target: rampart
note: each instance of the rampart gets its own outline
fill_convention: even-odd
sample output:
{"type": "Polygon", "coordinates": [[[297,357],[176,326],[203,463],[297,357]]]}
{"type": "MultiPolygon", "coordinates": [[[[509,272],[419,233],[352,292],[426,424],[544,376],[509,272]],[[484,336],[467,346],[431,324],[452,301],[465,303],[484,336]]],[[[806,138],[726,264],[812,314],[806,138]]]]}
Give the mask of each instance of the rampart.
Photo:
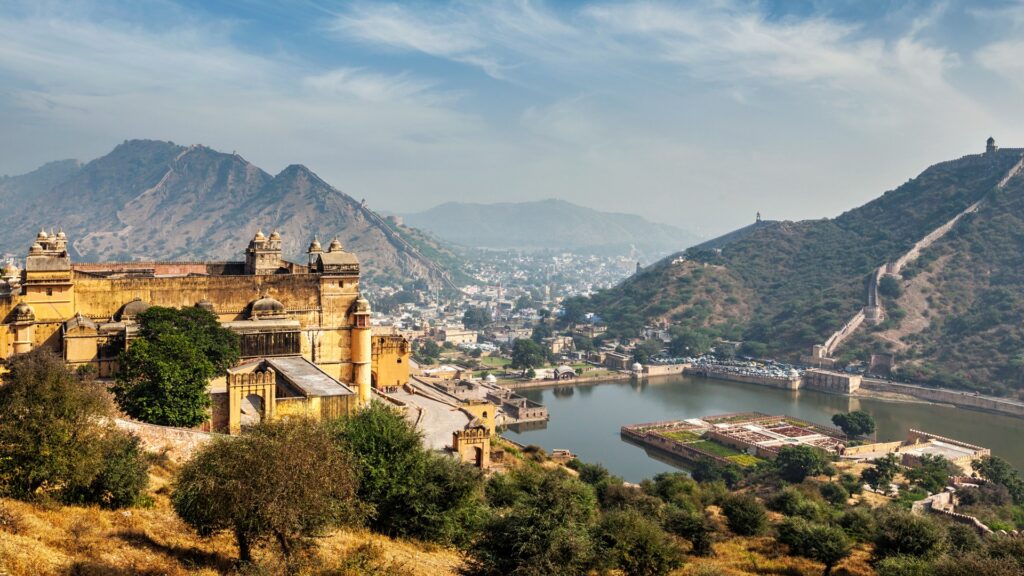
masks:
{"type": "Polygon", "coordinates": [[[1009,400],[977,395],[968,392],[911,385],[864,378],[861,384],[862,388],[869,391],[899,394],[934,402],[951,404],[960,407],[1001,413],[1018,417],[1024,417],[1024,402],[1017,402],[1009,400]]]}
{"type": "Polygon", "coordinates": [[[144,449],[151,452],[165,452],[170,459],[175,462],[183,462],[191,458],[197,450],[221,435],[190,429],[162,426],[122,419],[115,419],[115,424],[118,428],[136,435],[140,440],[144,449]]]}

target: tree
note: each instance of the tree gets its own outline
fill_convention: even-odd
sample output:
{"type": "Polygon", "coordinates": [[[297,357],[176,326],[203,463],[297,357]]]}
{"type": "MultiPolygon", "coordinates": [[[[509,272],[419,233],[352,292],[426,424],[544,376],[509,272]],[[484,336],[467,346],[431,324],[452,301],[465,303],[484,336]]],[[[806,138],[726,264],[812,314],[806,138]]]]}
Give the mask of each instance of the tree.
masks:
{"type": "Polygon", "coordinates": [[[890,556],[905,555],[930,558],[935,556],[945,548],[945,531],[931,518],[924,516],[918,516],[894,506],[890,506],[879,510],[877,516],[878,528],[874,541],[874,553],[877,558],[885,558],[890,556]]]}
{"type": "Polygon", "coordinates": [[[437,342],[431,339],[425,339],[420,346],[420,352],[423,357],[433,359],[437,359],[441,353],[441,348],[437,343],[437,342]]]}
{"type": "Polygon", "coordinates": [[[538,322],[533,328],[530,339],[538,345],[542,343],[544,339],[551,337],[553,333],[552,329],[545,322],[538,322]]]}
{"type": "Polygon", "coordinates": [[[513,343],[510,366],[515,369],[519,369],[524,372],[529,369],[541,366],[544,362],[545,356],[543,349],[534,341],[527,339],[516,339],[513,343]]]}
{"type": "Polygon", "coordinates": [[[879,281],[878,288],[879,294],[888,298],[896,299],[900,297],[902,293],[902,286],[895,276],[889,275],[883,275],[879,281]]]}
{"type": "Polygon", "coordinates": [[[712,344],[712,338],[701,330],[690,330],[680,327],[673,327],[671,332],[672,338],[669,344],[669,351],[674,356],[699,356],[705,354],[710,348],[712,344]]]}
{"type": "Polygon", "coordinates": [[[958,472],[959,468],[941,455],[934,456],[930,454],[923,454],[917,464],[906,471],[904,475],[907,479],[931,493],[936,493],[944,489],[950,476],[958,472]]]}
{"type": "Polygon", "coordinates": [[[767,516],[764,506],[752,495],[744,493],[734,493],[726,497],[722,505],[722,511],[726,517],[728,526],[731,531],[742,536],[751,536],[761,534],[767,526],[767,516]]]}
{"type": "Polygon", "coordinates": [[[661,353],[664,346],[660,340],[652,339],[641,341],[635,346],[633,355],[634,361],[643,364],[648,362],[653,357],[661,353]]]}
{"type": "Polygon", "coordinates": [[[649,516],[632,509],[612,511],[606,514],[598,529],[601,547],[609,564],[622,570],[626,576],[655,576],[666,575],[682,565],[682,553],[657,522],[649,516]]]}
{"type": "Polygon", "coordinates": [[[828,482],[819,486],[819,491],[824,499],[834,506],[842,506],[846,504],[850,496],[848,491],[840,484],[832,482],[828,482]]]}
{"type": "Polygon", "coordinates": [[[900,466],[897,457],[893,454],[889,454],[884,457],[875,460],[873,466],[862,471],[861,476],[862,481],[868,484],[875,490],[884,489],[888,489],[899,470],[900,466]]]}
{"type": "Polygon", "coordinates": [[[28,354],[16,356],[9,361],[5,384],[0,387],[0,494],[22,499],[53,497],[68,502],[95,503],[110,508],[132,505],[149,481],[137,440],[115,429],[110,422],[112,407],[102,387],[91,381],[78,380],[57,356],[45,350],[38,350],[28,354]]]}
{"type": "Polygon", "coordinates": [[[709,556],[713,554],[714,527],[702,511],[689,511],[673,507],[665,514],[664,526],[667,531],[690,541],[692,546],[692,553],[697,556],[709,556]]]}
{"type": "Polygon", "coordinates": [[[1014,502],[1019,505],[1024,504],[1024,481],[1016,470],[1003,458],[996,456],[986,456],[972,462],[973,469],[983,478],[991,482],[1004,486],[1009,490],[1014,502]]]}
{"type": "Polygon", "coordinates": [[[596,527],[597,503],[592,488],[560,470],[523,467],[506,474],[493,477],[487,485],[487,498],[495,512],[469,548],[468,573],[481,576],[499,576],[509,574],[524,576],[567,575],[585,574],[597,564],[596,546],[592,535],[596,527]]]}
{"type": "Polygon", "coordinates": [[[780,477],[787,481],[795,483],[801,482],[807,477],[823,473],[828,466],[829,462],[821,451],[805,445],[785,446],[780,449],[774,463],[780,477]]]}
{"type": "Polygon", "coordinates": [[[359,479],[359,500],[373,507],[367,524],[376,532],[395,537],[409,537],[449,544],[463,543],[482,521],[482,477],[477,469],[432,454],[423,447],[420,433],[397,411],[381,403],[374,403],[350,417],[330,424],[336,441],[353,455],[359,479]]]}
{"type": "Polygon", "coordinates": [[[357,479],[351,460],[322,425],[304,418],[275,422],[265,422],[253,427],[242,437],[216,440],[201,449],[182,469],[173,485],[172,504],[179,517],[203,537],[229,530],[235,535],[241,561],[250,561],[252,547],[261,540],[274,538],[288,565],[297,550],[308,544],[310,538],[330,527],[359,524],[364,513],[356,496],[357,479]]]}
{"type": "Polygon", "coordinates": [[[791,553],[817,561],[824,564],[823,576],[829,576],[834,566],[851,554],[851,544],[845,533],[841,529],[826,525],[809,522],[801,518],[789,518],[779,526],[779,541],[789,546],[791,553]]]}
{"type": "Polygon", "coordinates": [[[240,355],[239,339],[236,333],[222,327],[214,313],[198,307],[189,307],[178,309],[154,306],[138,314],[139,336],[152,341],[165,334],[180,334],[186,336],[213,365],[218,373],[223,372],[237,363],[240,355]]]}
{"type": "Polygon", "coordinates": [[[874,419],[869,413],[863,411],[857,410],[845,414],[841,413],[833,415],[832,422],[841,429],[849,436],[868,436],[875,432],[876,426],[874,419]]]}
{"type": "Polygon", "coordinates": [[[214,314],[199,308],[179,309],[152,307],[138,315],[139,335],[121,355],[119,372],[112,390],[119,406],[125,413],[141,421],[162,425],[192,427],[207,420],[210,401],[207,386],[209,380],[235,363],[240,355],[237,335],[220,326],[214,314]]]}
{"type": "Polygon", "coordinates": [[[463,324],[466,329],[473,330],[481,330],[488,326],[492,320],[490,312],[486,307],[470,307],[465,312],[463,316],[463,324]]]}

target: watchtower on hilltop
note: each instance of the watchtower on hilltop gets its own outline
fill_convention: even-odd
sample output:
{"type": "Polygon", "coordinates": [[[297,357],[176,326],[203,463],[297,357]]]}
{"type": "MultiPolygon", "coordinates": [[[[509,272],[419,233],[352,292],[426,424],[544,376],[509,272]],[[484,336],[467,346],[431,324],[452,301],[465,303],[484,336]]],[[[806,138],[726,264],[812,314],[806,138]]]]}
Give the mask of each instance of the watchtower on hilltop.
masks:
{"type": "Polygon", "coordinates": [[[993,137],[988,137],[986,144],[986,153],[991,154],[998,150],[998,147],[993,137]]]}

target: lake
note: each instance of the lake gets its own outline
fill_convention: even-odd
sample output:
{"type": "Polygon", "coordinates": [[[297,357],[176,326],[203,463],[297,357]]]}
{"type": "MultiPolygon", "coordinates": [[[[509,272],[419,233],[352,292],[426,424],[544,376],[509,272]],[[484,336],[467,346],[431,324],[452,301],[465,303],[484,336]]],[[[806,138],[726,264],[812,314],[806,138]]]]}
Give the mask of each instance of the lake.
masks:
{"type": "Polygon", "coordinates": [[[877,424],[877,440],[905,440],[907,430],[913,428],[990,448],[993,454],[1005,458],[1019,469],[1024,469],[1024,419],[944,406],[827,394],[808,390],[786,391],[754,385],[687,376],[666,376],[652,379],[595,383],[566,387],[524,390],[519,393],[548,407],[551,420],[542,428],[504,431],[503,435],[523,444],[536,444],[548,450],[562,448],[572,451],[583,461],[602,463],[613,473],[633,483],[665,471],[685,469],[684,465],[667,456],[627,442],[620,437],[620,427],[627,424],[690,418],[724,413],[754,411],[773,415],[786,414],[830,426],[832,414],[860,409],[872,414],[877,424]]]}

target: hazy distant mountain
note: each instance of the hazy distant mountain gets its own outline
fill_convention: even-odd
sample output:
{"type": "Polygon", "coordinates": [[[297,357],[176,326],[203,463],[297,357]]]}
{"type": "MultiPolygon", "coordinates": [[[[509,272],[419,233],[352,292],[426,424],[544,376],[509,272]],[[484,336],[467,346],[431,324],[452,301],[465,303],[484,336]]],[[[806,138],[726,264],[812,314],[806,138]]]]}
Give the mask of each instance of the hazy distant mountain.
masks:
{"type": "Polygon", "coordinates": [[[366,275],[403,279],[439,279],[441,272],[435,262],[423,256],[414,244],[430,249],[433,254],[448,254],[420,233],[401,228],[383,220],[363,204],[331,186],[302,165],[291,165],[276,175],[269,174],[235,154],[222,153],[203,146],[180,146],[170,142],[135,140],[124,142],[107,155],[83,165],[71,160],[50,163],[26,175],[0,178],[0,252],[25,253],[40,227],[63,227],[70,239],[74,257],[79,260],[152,259],[241,259],[248,242],[257,229],[281,231],[286,256],[302,262],[308,244],[315,235],[325,244],[335,236],[361,259],[366,275]]]}
{"type": "Polygon", "coordinates": [[[410,226],[423,229],[444,240],[470,247],[490,248],[541,249],[558,249],[630,254],[632,248],[647,256],[660,255],[685,248],[699,240],[696,236],[673,226],[651,222],[637,215],[597,211],[560,200],[550,199],[531,202],[484,204],[449,202],[426,211],[404,216],[404,222],[410,226]]]}

